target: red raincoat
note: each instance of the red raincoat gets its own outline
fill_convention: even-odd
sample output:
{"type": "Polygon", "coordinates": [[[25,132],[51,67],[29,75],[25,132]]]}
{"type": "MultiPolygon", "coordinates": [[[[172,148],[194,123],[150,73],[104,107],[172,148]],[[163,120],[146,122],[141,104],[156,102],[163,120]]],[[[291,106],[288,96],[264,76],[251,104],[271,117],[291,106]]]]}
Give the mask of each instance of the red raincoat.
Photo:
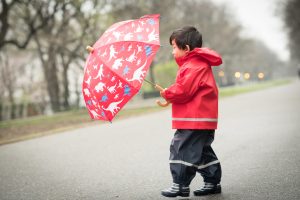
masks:
{"type": "Polygon", "coordinates": [[[172,127],[175,129],[217,129],[218,113],[218,89],[216,85],[211,66],[217,66],[223,63],[220,55],[214,51],[207,48],[196,48],[189,52],[186,56],[176,59],[177,64],[179,65],[179,69],[177,73],[176,82],[161,93],[164,98],[172,103],[172,127]]]}

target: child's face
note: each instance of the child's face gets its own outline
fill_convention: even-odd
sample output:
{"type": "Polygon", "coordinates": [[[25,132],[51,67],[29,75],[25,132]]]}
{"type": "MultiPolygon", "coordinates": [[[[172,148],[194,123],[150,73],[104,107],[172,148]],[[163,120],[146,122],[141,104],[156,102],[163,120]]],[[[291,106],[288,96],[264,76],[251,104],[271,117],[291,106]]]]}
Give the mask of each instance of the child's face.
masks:
{"type": "Polygon", "coordinates": [[[172,53],[174,57],[175,58],[179,58],[185,56],[189,50],[188,46],[186,50],[180,49],[177,45],[175,41],[175,40],[176,39],[172,40],[172,45],[173,49],[172,53]]]}

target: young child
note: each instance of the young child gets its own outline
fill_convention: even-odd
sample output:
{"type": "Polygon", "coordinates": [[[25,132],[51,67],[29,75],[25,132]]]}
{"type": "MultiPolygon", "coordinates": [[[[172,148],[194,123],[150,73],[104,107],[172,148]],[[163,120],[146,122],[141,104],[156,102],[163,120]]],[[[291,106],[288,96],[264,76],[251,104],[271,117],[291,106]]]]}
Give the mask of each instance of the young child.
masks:
{"type": "Polygon", "coordinates": [[[170,169],[173,179],[173,183],[171,187],[161,192],[162,195],[168,197],[178,197],[176,196],[188,197],[190,192],[189,186],[197,171],[201,174],[204,180],[204,186],[194,192],[194,196],[221,193],[221,165],[211,146],[214,139],[214,134],[217,127],[218,115],[218,90],[214,78],[211,66],[217,66],[223,63],[219,54],[207,48],[202,48],[202,36],[195,27],[187,26],[181,29],[174,31],[170,37],[169,41],[173,48],[173,55],[179,67],[175,83],[168,88],[161,92],[161,96],[172,103],[172,123],[173,129],[177,129],[170,147],[170,169]]]}

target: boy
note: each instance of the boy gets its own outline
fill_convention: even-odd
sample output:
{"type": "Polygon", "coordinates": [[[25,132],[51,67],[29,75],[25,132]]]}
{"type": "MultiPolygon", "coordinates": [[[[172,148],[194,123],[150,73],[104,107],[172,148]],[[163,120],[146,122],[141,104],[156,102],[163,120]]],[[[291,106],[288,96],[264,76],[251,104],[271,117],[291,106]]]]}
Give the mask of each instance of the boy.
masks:
{"type": "Polygon", "coordinates": [[[173,183],[171,187],[161,192],[162,195],[168,197],[178,197],[176,196],[188,197],[190,192],[189,186],[197,171],[201,174],[204,180],[204,186],[193,192],[195,196],[220,193],[221,189],[220,183],[221,179],[221,166],[211,146],[214,139],[214,134],[217,127],[218,107],[218,90],[214,78],[211,66],[217,66],[222,64],[222,59],[217,53],[207,48],[202,48],[202,36],[195,27],[187,26],[173,32],[170,37],[169,41],[173,48],[173,55],[179,67],[175,83],[161,92],[161,96],[172,103],[172,127],[177,130],[171,143],[170,150],[170,169],[173,179],[173,183]]]}

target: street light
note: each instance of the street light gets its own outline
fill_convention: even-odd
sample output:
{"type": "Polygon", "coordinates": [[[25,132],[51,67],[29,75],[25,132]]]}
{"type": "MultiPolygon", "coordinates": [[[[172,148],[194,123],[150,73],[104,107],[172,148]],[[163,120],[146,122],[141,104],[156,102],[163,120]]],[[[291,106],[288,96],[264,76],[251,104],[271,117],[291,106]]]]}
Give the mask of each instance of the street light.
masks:
{"type": "Polygon", "coordinates": [[[258,77],[259,79],[263,79],[264,77],[264,73],[260,72],[259,74],[258,72],[258,77]]]}
{"type": "Polygon", "coordinates": [[[246,73],[245,72],[244,77],[246,80],[250,79],[250,73],[246,73]]]}
{"type": "Polygon", "coordinates": [[[238,80],[241,76],[241,73],[239,72],[235,72],[235,75],[234,75],[238,80]]]}

